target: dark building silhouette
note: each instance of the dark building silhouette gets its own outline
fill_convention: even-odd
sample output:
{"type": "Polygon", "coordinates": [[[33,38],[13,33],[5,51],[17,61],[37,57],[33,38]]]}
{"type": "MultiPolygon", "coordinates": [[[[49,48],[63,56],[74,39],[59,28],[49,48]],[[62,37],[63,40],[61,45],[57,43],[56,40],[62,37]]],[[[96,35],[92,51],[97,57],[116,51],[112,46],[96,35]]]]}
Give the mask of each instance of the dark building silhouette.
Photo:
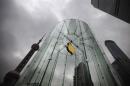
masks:
{"type": "Polygon", "coordinates": [[[23,70],[19,79],[16,83],[15,86],[65,86],[72,86],[75,81],[75,86],[117,86],[114,78],[110,69],[109,65],[106,61],[104,56],[99,47],[98,44],[89,27],[85,22],[78,19],[68,19],[59,23],[52,32],[52,33],[47,35],[44,41],[44,42],[37,53],[24,70],[23,70]],[[77,78],[73,79],[74,76],[79,78],[77,78]],[[75,74],[74,75],[74,70],[76,70],[75,74]],[[67,49],[68,46],[68,51],[67,49]],[[69,78],[68,76],[69,73],[69,78]]]}
{"type": "Polygon", "coordinates": [[[95,7],[101,10],[110,14],[123,20],[129,23],[130,23],[130,0],[91,0],[91,4],[95,7]]]}
{"type": "Polygon", "coordinates": [[[16,82],[17,82],[20,77],[20,74],[23,69],[26,65],[32,56],[39,48],[39,44],[42,40],[44,36],[43,35],[42,39],[40,39],[38,43],[34,43],[31,47],[30,51],[28,53],[20,63],[14,70],[7,73],[4,78],[3,82],[0,86],[14,86],[16,82]]]}
{"type": "Polygon", "coordinates": [[[5,76],[4,85],[5,86],[73,86],[121,86],[116,84],[118,84],[118,83],[113,76],[113,72],[109,69],[111,68],[109,64],[107,63],[105,58],[98,45],[98,44],[89,27],[85,22],[78,19],[67,19],[57,25],[50,35],[49,33],[46,37],[40,49],[38,44],[39,44],[41,40],[37,43],[33,45],[30,51],[27,55],[14,71],[10,72],[5,76]],[[32,59],[28,64],[28,62],[31,57],[34,53],[34,52],[39,49],[39,50],[32,59]],[[68,50],[66,49],[67,45],[68,43],[68,50]],[[75,74],[74,72],[75,69],[75,74]],[[69,73],[69,78],[68,76],[69,73]]]}
{"type": "Polygon", "coordinates": [[[74,83],[73,86],[94,86],[92,82],[91,77],[89,71],[86,67],[86,65],[82,62],[80,63],[79,64],[75,69],[74,79],[74,83]]]}
{"type": "Polygon", "coordinates": [[[105,44],[110,52],[111,52],[112,56],[116,59],[115,60],[112,64],[112,65],[118,74],[119,76],[119,78],[123,86],[130,86],[130,60],[125,54],[117,45],[114,41],[108,40],[104,42],[106,43],[105,44]]]}

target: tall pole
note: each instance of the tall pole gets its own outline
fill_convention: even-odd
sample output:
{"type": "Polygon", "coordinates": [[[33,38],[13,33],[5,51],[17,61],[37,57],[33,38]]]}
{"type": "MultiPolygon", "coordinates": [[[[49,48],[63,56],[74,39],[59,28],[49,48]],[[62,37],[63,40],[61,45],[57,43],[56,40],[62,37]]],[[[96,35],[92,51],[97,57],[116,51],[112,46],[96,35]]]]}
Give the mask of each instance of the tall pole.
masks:
{"type": "Polygon", "coordinates": [[[39,43],[34,43],[31,47],[31,49],[25,57],[21,62],[16,68],[15,71],[17,71],[19,74],[28,62],[34,53],[39,49],[39,45],[45,35],[44,33],[44,36],[37,42],[39,43]]]}
{"type": "Polygon", "coordinates": [[[36,43],[34,43],[31,47],[30,51],[28,53],[20,63],[14,70],[7,73],[4,78],[3,82],[0,86],[14,86],[16,82],[17,82],[20,77],[20,74],[23,69],[26,65],[34,53],[39,49],[39,45],[44,37],[46,35],[44,34],[42,38],[36,43]]]}

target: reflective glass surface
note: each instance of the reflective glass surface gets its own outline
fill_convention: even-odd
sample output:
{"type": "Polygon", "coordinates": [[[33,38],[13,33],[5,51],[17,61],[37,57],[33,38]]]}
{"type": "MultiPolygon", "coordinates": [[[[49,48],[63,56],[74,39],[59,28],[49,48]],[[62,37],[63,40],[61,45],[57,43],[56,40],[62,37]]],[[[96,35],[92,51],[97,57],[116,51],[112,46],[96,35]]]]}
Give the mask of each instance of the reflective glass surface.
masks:
{"type": "Polygon", "coordinates": [[[65,20],[57,25],[51,34],[47,37],[46,38],[40,49],[27,66],[21,74],[21,77],[16,84],[16,86],[116,86],[116,84],[102,53],[98,45],[97,44],[95,39],[88,25],[84,22],[79,20],[73,19],[68,19],[70,20],[65,20]],[[75,50],[75,51],[72,55],[67,49],[67,43],[71,43],[75,50]]]}

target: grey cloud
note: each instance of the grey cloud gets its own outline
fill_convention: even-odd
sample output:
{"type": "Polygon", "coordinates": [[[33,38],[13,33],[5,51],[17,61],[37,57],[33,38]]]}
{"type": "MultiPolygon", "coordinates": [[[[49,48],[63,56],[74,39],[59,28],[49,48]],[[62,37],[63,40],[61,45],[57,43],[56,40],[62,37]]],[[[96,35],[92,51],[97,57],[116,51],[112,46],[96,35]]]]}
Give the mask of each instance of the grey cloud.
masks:
{"type": "MultiPolygon", "coordinates": [[[[7,16],[9,10],[8,10],[10,7],[9,3],[10,5],[10,0],[1,0],[0,3],[0,11],[1,9],[0,16],[0,75],[2,79],[5,73],[6,72],[7,72],[13,68],[11,67],[14,67],[14,64],[13,64],[15,59],[12,58],[12,51],[16,49],[14,47],[16,43],[14,42],[16,41],[12,34],[10,34],[10,32],[5,29],[3,25],[4,23],[4,22],[8,16],[8,14],[7,16]],[[10,66],[11,64],[12,66],[10,66]]],[[[0,80],[1,82],[1,78],[0,80]]]]}
{"type": "Polygon", "coordinates": [[[0,81],[7,72],[14,69],[22,59],[27,53],[28,52],[30,48],[33,43],[38,41],[45,32],[49,32],[54,25],[58,22],[56,17],[53,13],[49,12],[47,13],[49,14],[40,14],[41,18],[37,20],[33,18],[35,16],[30,15],[26,10],[18,5],[14,1],[8,0],[1,0],[0,3],[0,11],[1,9],[0,16],[0,52],[0,77],[1,75],[0,81]],[[46,18],[42,18],[45,16],[46,16],[46,18]],[[15,54],[17,55],[14,55],[15,54]]]}
{"type": "Polygon", "coordinates": [[[88,24],[96,38],[99,43],[107,55],[110,60],[112,59],[109,52],[108,51],[104,45],[104,41],[107,40],[114,40],[129,57],[130,55],[130,48],[127,47],[130,46],[129,34],[130,30],[130,25],[127,23],[108,14],[97,9],[92,6],[90,2],[92,0],[78,0],[74,1],[75,0],[71,1],[71,4],[70,2],[65,10],[63,10],[63,14],[65,17],[66,18],[77,18],[83,20],[87,23],[88,23],[88,24]]]}
{"type": "MultiPolygon", "coordinates": [[[[50,10],[46,8],[48,10],[44,12],[43,12],[42,8],[45,9],[44,6],[45,2],[41,7],[40,11],[38,14],[39,18],[35,18],[35,14],[31,14],[22,7],[17,4],[19,3],[15,3],[15,0],[0,0],[0,11],[1,9],[0,16],[0,49],[0,71],[0,76],[4,76],[5,73],[10,70],[16,67],[21,60],[26,54],[30,48],[31,44],[38,41],[41,36],[46,32],[53,30],[54,26],[58,23],[58,19],[54,13],[50,10]],[[21,57],[14,56],[13,53],[15,52],[19,52],[21,56],[21,57]]],[[[90,2],[92,0],[70,0],[70,1],[66,6],[65,8],[58,12],[62,15],[63,19],[73,18],[77,18],[85,21],[89,26],[97,39],[105,51],[105,52],[109,58],[111,57],[109,53],[104,45],[104,40],[110,39],[115,41],[128,56],[130,57],[130,48],[127,46],[130,46],[130,38],[129,40],[130,34],[129,35],[130,29],[130,25],[120,20],[93,7],[90,2]]]]}

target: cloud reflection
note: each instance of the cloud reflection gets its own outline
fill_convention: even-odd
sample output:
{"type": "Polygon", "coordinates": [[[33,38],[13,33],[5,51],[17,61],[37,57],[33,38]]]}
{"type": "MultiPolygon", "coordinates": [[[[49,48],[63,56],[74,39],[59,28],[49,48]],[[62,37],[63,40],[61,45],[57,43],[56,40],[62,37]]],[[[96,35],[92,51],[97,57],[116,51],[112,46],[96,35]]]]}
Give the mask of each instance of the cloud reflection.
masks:
{"type": "Polygon", "coordinates": [[[110,61],[112,60],[112,57],[104,45],[104,40],[114,40],[129,57],[130,55],[130,48],[127,46],[130,46],[130,38],[129,40],[130,34],[129,35],[130,29],[130,25],[124,22],[101,11],[96,9],[92,6],[90,2],[92,0],[0,0],[0,11],[1,9],[0,18],[0,29],[1,51],[0,61],[1,69],[0,73],[2,77],[0,78],[2,78],[7,71],[14,69],[27,53],[29,50],[32,44],[38,40],[40,39],[43,34],[43,33],[51,31],[56,24],[60,21],[64,19],[72,18],[76,18],[81,19],[88,23],[90,27],[95,35],[97,39],[105,51],[110,61]]]}

